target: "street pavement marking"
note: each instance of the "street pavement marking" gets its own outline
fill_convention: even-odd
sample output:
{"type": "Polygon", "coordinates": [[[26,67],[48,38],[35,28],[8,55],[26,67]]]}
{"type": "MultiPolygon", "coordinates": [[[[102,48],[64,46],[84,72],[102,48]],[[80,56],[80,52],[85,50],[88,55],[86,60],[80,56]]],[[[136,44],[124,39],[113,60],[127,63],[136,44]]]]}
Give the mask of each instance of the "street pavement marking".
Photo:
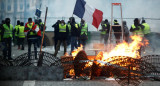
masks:
{"type": "Polygon", "coordinates": [[[35,82],[37,81],[24,81],[23,86],[35,86],[35,82]]]}

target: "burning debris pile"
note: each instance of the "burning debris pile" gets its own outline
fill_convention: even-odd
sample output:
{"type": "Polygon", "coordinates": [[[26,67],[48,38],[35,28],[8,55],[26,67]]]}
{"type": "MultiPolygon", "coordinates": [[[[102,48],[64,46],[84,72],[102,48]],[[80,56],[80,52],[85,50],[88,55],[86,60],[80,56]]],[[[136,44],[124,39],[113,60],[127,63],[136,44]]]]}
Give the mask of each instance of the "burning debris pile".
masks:
{"type": "Polygon", "coordinates": [[[109,52],[105,52],[104,51],[102,60],[104,60],[108,62],[109,61],[114,60],[109,57],[117,56],[128,56],[134,58],[140,58],[140,52],[137,51],[141,51],[140,50],[142,46],[147,46],[149,44],[148,41],[143,39],[142,37],[138,36],[131,36],[131,39],[134,40],[130,43],[126,43],[124,40],[124,42],[119,44],[113,49],[109,52]]]}
{"type": "Polygon", "coordinates": [[[72,56],[63,56],[67,59],[68,57],[73,59],[70,59],[70,67],[69,66],[68,70],[66,66],[64,66],[64,70],[65,69],[67,69],[69,74],[73,76],[80,77],[85,76],[89,76],[90,79],[96,79],[96,77],[110,77],[115,78],[120,84],[123,79],[127,80],[126,79],[136,80],[145,79],[141,76],[145,76],[156,70],[154,66],[151,64],[141,60],[140,51],[142,46],[145,46],[149,44],[147,40],[145,40],[138,36],[132,36],[131,39],[134,40],[130,43],[128,43],[124,42],[119,44],[114,48],[108,52],[104,51],[100,51],[97,55],[93,57],[91,56],[87,56],[87,54],[83,50],[82,46],[77,49],[73,52],[72,51],[72,56]]]}

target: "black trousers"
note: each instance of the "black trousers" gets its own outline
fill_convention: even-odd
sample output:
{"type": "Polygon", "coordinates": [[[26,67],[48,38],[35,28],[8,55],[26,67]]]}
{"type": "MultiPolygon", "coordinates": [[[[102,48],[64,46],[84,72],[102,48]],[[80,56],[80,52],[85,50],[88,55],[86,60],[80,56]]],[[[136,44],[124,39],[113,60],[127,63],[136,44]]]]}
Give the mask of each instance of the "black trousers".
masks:
{"type": "Polygon", "coordinates": [[[5,49],[3,51],[3,55],[5,60],[8,56],[8,59],[12,59],[11,56],[11,51],[12,47],[11,49],[12,38],[5,38],[3,39],[5,44],[3,45],[5,45],[5,49]]]}
{"type": "Polygon", "coordinates": [[[119,44],[120,43],[121,33],[114,33],[116,39],[116,43],[119,44]]]}
{"type": "Polygon", "coordinates": [[[54,37],[54,46],[56,52],[56,47],[58,42],[58,38],[54,37]]]}
{"type": "Polygon", "coordinates": [[[33,43],[34,47],[35,59],[37,59],[37,39],[28,39],[28,59],[32,59],[30,58],[31,56],[31,46],[33,43]]]}
{"type": "Polygon", "coordinates": [[[18,38],[18,46],[19,48],[22,44],[22,48],[20,49],[24,49],[24,42],[25,38],[18,38]]]}
{"type": "Polygon", "coordinates": [[[58,53],[58,51],[60,48],[61,43],[63,43],[64,49],[64,55],[67,51],[67,41],[65,40],[58,40],[58,42],[56,46],[56,49],[54,55],[56,57],[58,53]]]}

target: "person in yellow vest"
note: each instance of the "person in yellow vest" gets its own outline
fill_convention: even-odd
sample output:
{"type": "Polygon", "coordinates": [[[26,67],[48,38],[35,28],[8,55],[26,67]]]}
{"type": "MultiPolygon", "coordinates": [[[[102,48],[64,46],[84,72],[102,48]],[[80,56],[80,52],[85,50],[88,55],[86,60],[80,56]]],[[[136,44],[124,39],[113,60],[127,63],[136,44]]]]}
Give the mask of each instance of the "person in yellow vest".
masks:
{"type": "Polygon", "coordinates": [[[28,21],[25,25],[25,32],[27,32],[27,36],[28,46],[28,59],[32,59],[30,58],[31,52],[31,45],[33,44],[34,45],[35,59],[37,59],[37,40],[38,42],[37,36],[37,32],[35,30],[37,26],[38,25],[34,25],[36,24],[32,21],[32,18],[28,18],[28,21]]]}
{"type": "Polygon", "coordinates": [[[142,24],[144,27],[144,31],[143,29],[144,35],[144,37],[149,41],[149,45],[153,50],[154,53],[156,48],[157,47],[153,46],[154,44],[152,40],[152,36],[150,28],[150,25],[148,23],[147,24],[145,20],[142,20],[142,24]]]}
{"type": "Polygon", "coordinates": [[[104,23],[105,25],[105,30],[106,32],[104,40],[104,44],[108,44],[107,43],[109,36],[110,27],[110,23],[109,23],[108,19],[105,19],[104,23]]]}
{"type": "Polygon", "coordinates": [[[22,45],[21,50],[24,50],[24,45],[25,35],[24,31],[25,29],[24,24],[25,23],[21,22],[17,32],[18,40],[18,49],[20,49],[20,45],[22,45]]]}
{"type": "Polygon", "coordinates": [[[55,58],[57,56],[58,52],[59,49],[62,42],[63,42],[64,50],[64,55],[67,51],[67,40],[68,34],[69,32],[68,27],[65,23],[64,20],[61,20],[61,22],[58,26],[59,30],[58,28],[59,32],[58,30],[58,42],[56,46],[56,50],[54,54],[55,58]]]}
{"type": "MultiPolygon", "coordinates": [[[[141,37],[144,37],[144,32],[143,34],[144,26],[140,24],[140,22],[138,18],[135,18],[134,20],[134,24],[131,25],[130,32],[132,32],[132,35],[137,35],[141,37]]],[[[138,50],[139,54],[140,56],[141,54],[141,49],[142,47],[138,50]]]]}
{"type": "Polygon", "coordinates": [[[113,24],[112,28],[114,32],[114,34],[116,41],[116,43],[119,44],[121,42],[120,39],[122,35],[121,25],[119,24],[118,20],[115,19],[114,22],[114,26],[113,24]]]}
{"type": "Polygon", "coordinates": [[[149,37],[151,31],[150,28],[149,24],[147,24],[145,20],[142,20],[142,24],[144,27],[143,33],[144,31],[144,37],[147,38],[149,37]]]}
{"type": "Polygon", "coordinates": [[[130,32],[132,32],[132,35],[137,35],[143,37],[144,37],[144,31],[143,33],[144,27],[144,26],[140,24],[139,19],[137,18],[134,19],[134,25],[133,23],[130,29],[130,32]]]}
{"type": "Polygon", "coordinates": [[[101,29],[98,31],[102,32],[100,34],[100,42],[103,42],[104,38],[105,40],[106,28],[105,30],[106,24],[105,26],[104,21],[102,21],[101,24],[101,29]]]}
{"type": "Polygon", "coordinates": [[[82,19],[81,20],[81,21],[79,25],[80,29],[80,44],[84,45],[83,46],[83,49],[85,49],[86,42],[88,38],[88,26],[86,22],[82,19]]]}
{"type": "Polygon", "coordinates": [[[3,33],[3,41],[5,44],[5,50],[4,48],[3,53],[4,59],[7,59],[8,56],[8,60],[12,60],[11,55],[11,49],[12,51],[11,46],[13,35],[12,36],[13,32],[13,26],[14,25],[10,24],[10,18],[6,18],[5,20],[5,24],[3,24],[2,35],[3,33]]]}
{"type": "Polygon", "coordinates": [[[14,28],[13,33],[13,39],[14,45],[15,47],[18,43],[18,36],[17,32],[20,25],[20,20],[17,20],[17,24],[14,28]]]}

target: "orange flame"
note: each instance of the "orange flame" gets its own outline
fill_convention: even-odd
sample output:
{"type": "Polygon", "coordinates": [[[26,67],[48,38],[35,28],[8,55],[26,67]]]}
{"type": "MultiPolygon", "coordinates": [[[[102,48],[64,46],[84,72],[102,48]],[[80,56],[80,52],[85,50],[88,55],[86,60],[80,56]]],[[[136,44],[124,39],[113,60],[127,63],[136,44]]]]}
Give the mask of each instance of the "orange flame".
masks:
{"type": "Polygon", "coordinates": [[[124,42],[119,44],[112,50],[108,53],[109,52],[104,52],[102,60],[104,61],[105,60],[108,62],[112,60],[114,59],[109,57],[120,56],[128,56],[134,58],[140,58],[140,55],[138,51],[141,47],[142,46],[149,44],[146,40],[145,42],[142,37],[138,36],[131,36],[131,39],[134,40],[130,43],[128,43],[124,42]]]}
{"type": "Polygon", "coordinates": [[[63,55],[65,56],[69,56],[69,54],[67,52],[63,55]]]}
{"type": "MultiPolygon", "coordinates": [[[[95,58],[95,60],[99,60],[109,62],[115,60],[113,59],[122,58],[126,58],[122,56],[126,56],[134,58],[140,58],[140,55],[138,51],[141,47],[141,46],[145,46],[149,44],[148,40],[141,38],[143,37],[137,36],[131,36],[131,39],[134,40],[130,43],[126,43],[125,41],[115,46],[115,48],[111,49],[110,52],[105,52],[103,51],[99,52],[99,53],[95,58]],[[120,56],[121,57],[116,57],[116,56],[120,56]]],[[[81,44],[81,46],[77,48],[79,49],[74,50],[72,53],[73,58],[75,58],[75,57],[78,53],[79,51],[83,50],[83,46],[81,44]]],[[[99,63],[95,61],[96,62],[87,62],[89,63],[85,64],[85,68],[90,67],[92,64],[93,66],[93,63],[100,65],[98,66],[103,66],[104,64],[99,63]]],[[[118,61],[114,62],[111,62],[111,64],[116,64],[121,62],[122,61],[118,61]]],[[[125,66],[129,64],[130,63],[125,63],[127,64],[122,64],[119,66],[125,66]]],[[[73,72],[75,71],[71,70],[70,69],[70,74],[74,75],[73,72]]],[[[136,70],[136,67],[133,67],[133,70],[136,70]]],[[[108,45],[110,46],[114,45],[112,44],[108,45]]]]}
{"type": "Polygon", "coordinates": [[[70,75],[73,76],[75,75],[74,69],[70,69],[69,72],[70,75]]]}
{"type": "Polygon", "coordinates": [[[83,45],[79,45],[81,46],[77,48],[79,49],[75,49],[74,51],[72,51],[73,60],[74,59],[76,55],[77,55],[79,51],[83,50],[83,45]]]}

